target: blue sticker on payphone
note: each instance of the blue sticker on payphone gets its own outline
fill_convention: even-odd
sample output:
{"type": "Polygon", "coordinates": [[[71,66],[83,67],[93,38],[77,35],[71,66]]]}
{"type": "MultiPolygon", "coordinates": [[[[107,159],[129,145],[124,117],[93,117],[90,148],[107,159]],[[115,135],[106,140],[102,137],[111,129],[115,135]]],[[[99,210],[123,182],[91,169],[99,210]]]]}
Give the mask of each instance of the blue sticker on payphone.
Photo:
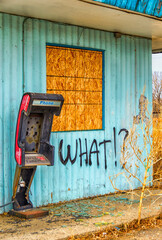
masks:
{"type": "Polygon", "coordinates": [[[56,107],[60,107],[61,105],[61,101],[55,101],[41,100],[34,100],[32,104],[34,106],[47,106],[56,107]]]}

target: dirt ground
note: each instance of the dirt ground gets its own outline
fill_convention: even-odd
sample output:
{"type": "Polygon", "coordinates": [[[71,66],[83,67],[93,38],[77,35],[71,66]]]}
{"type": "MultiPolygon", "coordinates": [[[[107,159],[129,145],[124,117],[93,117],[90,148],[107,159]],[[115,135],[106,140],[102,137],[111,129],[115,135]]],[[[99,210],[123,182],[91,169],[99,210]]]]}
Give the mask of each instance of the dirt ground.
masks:
{"type": "MultiPolygon", "coordinates": [[[[35,219],[31,219],[27,220],[11,216],[7,214],[0,215],[0,239],[18,239],[33,239],[37,240],[50,239],[74,239],[73,236],[82,234],[93,233],[100,230],[104,232],[105,229],[110,228],[114,228],[118,229],[118,226],[122,224],[126,225],[127,223],[132,221],[137,218],[138,214],[138,208],[139,198],[137,195],[133,195],[126,193],[122,194],[114,194],[69,202],[67,203],[57,204],[45,207],[42,209],[48,209],[50,212],[49,216],[44,217],[35,219]]],[[[143,199],[142,218],[149,217],[160,214],[162,206],[162,202],[160,198],[156,201],[157,196],[152,196],[143,199]]],[[[160,190],[153,190],[152,193],[156,194],[160,190]]],[[[140,192],[138,189],[134,194],[139,194],[140,192]]],[[[156,229],[152,229],[153,233],[156,229]]],[[[134,236],[133,234],[131,240],[134,236]]]]}
{"type": "Polygon", "coordinates": [[[133,220],[133,221],[127,224],[122,224],[117,227],[108,227],[103,230],[100,230],[91,234],[82,236],[77,236],[74,238],[69,238],[69,240],[74,240],[72,239],[81,240],[94,240],[98,239],[117,240],[130,240],[134,239],[145,240],[161,240],[162,238],[162,216],[159,215],[159,216],[142,219],[140,225],[137,224],[137,220],[133,220]]]}
{"type": "Polygon", "coordinates": [[[141,240],[161,240],[162,238],[162,227],[160,223],[160,226],[157,226],[153,228],[136,231],[135,230],[130,233],[128,233],[122,236],[120,236],[120,240],[138,240],[136,239],[141,240]]]}

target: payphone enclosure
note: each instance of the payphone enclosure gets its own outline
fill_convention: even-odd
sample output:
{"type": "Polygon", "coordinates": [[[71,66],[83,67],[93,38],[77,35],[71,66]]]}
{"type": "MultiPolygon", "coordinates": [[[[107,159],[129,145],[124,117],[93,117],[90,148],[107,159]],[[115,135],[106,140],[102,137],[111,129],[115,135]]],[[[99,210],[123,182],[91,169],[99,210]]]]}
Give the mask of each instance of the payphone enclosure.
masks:
{"type": "Polygon", "coordinates": [[[19,110],[17,122],[15,142],[15,153],[16,167],[14,180],[13,187],[13,209],[17,211],[28,209],[32,208],[33,206],[29,198],[29,193],[32,181],[34,177],[35,172],[38,165],[45,165],[52,166],[54,163],[54,146],[50,145],[50,137],[53,119],[53,115],[59,116],[61,111],[62,106],[64,101],[62,95],[56,94],[30,93],[25,93],[22,98],[19,110]]]}

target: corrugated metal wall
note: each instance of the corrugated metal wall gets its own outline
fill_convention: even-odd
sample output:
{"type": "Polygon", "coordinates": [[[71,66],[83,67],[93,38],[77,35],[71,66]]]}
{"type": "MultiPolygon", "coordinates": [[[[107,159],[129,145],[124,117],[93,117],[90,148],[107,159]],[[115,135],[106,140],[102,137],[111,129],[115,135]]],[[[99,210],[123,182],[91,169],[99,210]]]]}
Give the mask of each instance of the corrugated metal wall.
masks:
{"type": "MultiPolygon", "coordinates": [[[[19,108],[18,103],[20,101],[22,94],[22,55],[22,26],[23,18],[21,18],[14,16],[0,14],[0,205],[7,203],[11,201],[12,193],[12,183],[14,175],[15,164],[14,159],[14,147],[15,133],[15,129],[17,118],[17,113],[19,108]]],[[[1,207],[0,214],[3,210],[1,207]]],[[[5,210],[9,210],[8,206],[5,210]]]]}
{"type": "MultiPolygon", "coordinates": [[[[0,14],[0,119],[0,205],[10,201],[12,194],[12,184],[15,170],[14,149],[15,129],[19,105],[23,91],[24,85],[24,91],[41,92],[46,92],[46,44],[49,43],[70,45],[74,46],[100,49],[105,50],[104,89],[103,93],[105,98],[105,102],[103,108],[103,112],[105,123],[105,130],[51,133],[51,142],[55,147],[55,161],[53,167],[38,167],[31,190],[32,194],[31,198],[35,206],[61,201],[113,192],[114,190],[109,181],[109,176],[121,171],[120,160],[120,149],[125,133],[118,134],[121,129],[125,128],[129,130],[133,121],[133,116],[139,113],[138,105],[140,96],[146,86],[145,94],[151,102],[152,75],[151,74],[151,40],[123,35],[121,38],[115,38],[113,33],[73,26],[54,23],[42,20],[26,19],[24,23],[24,62],[23,59],[22,43],[23,37],[23,24],[24,18],[4,14],[0,14]],[[89,154],[92,142],[96,139],[99,152],[99,166],[97,166],[96,154],[91,154],[92,160],[92,165],[86,165],[83,157],[83,163],[80,167],[80,147],[79,143],[81,142],[82,152],[86,151],[85,139],[87,139],[88,153],[89,154]],[[58,147],[61,139],[63,139],[63,156],[66,157],[67,149],[67,145],[71,145],[71,153],[72,159],[75,155],[76,147],[76,139],[78,142],[78,150],[76,162],[72,165],[70,161],[64,166],[58,158],[58,147]],[[104,144],[98,145],[105,140],[112,140],[106,145],[107,163],[107,169],[105,169],[105,165],[104,144]],[[114,130],[116,134],[116,152],[114,148],[114,130]],[[23,68],[24,70],[24,79],[23,76],[23,68]]],[[[128,185],[124,179],[118,179],[118,186],[122,189],[127,189],[128,185]]],[[[10,206],[0,210],[0,212],[9,210],[10,206]]],[[[92,151],[96,151],[94,145],[92,151]]],[[[134,187],[139,186],[136,182],[134,187]]],[[[139,169],[139,178],[141,173],[139,169]]]]}
{"type": "Polygon", "coordinates": [[[130,10],[135,11],[146,14],[158,17],[162,17],[162,2],[159,0],[124,0],[92,0],[94,1],[103,3],[115,6],[121,8],[130,10]]]}

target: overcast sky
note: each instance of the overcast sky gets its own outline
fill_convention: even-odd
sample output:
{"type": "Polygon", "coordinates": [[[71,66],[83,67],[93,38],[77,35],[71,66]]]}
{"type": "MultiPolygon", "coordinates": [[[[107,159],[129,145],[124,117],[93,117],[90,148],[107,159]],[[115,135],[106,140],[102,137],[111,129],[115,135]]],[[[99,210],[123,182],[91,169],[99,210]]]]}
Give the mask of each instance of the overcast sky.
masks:
{"type": "Polygon", "coordinates": [[[158,72],[162,72],[162,53],[158,54],[152,54],[152,72],[157,71],[158,72]]]}

